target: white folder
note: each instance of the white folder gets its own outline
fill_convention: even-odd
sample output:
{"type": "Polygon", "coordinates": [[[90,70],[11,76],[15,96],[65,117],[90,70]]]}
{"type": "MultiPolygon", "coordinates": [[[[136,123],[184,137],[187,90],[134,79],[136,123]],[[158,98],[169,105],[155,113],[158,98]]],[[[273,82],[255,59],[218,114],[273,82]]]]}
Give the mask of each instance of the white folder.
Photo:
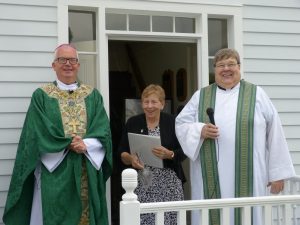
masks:
{"type": "Polygon", "coordinates": [[[152,149],[155,147],[161,146],[161,141],[159,136],[141,135],[143,134],[128,133],[128,136],[131,154],[137,154],[137,155],[143,164],[148,165],[154,167],[163,168],[163,160],[159,158],[152,153],[152,149]]]}

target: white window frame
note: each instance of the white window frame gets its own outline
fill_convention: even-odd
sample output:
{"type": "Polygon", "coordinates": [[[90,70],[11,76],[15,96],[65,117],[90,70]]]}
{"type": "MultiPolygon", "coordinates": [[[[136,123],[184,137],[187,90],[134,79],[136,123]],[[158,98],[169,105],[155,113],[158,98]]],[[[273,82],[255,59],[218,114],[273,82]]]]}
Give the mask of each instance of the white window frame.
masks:
{"type": "MultiPolygon", "coordinates": [[[[208,18],[226,18],[228,21],[228,48],[234,48],[240,53],[241,59],[243,59],[242,24],[242,5],[237,3],[230,5],[219,5],[193,4],[174,2],[169,1],[164,3],[152,1],[137,1],[127,0],[118,1],[84,0],[58,0],[58,44],[68,42],[68,7],[90,7],[98,9],[97,17],[98,27],[97,33],[98,43],[98,63],[97,74],[102,74],[97,81],[96,87],[100,89],[104,99],[109,99],[109,84],[108,75],[109,71],[108,64],[108,40],[112,40],[165,41],[174,41],[195,42],[197,45],[197,76],[199,88],[209,84],[208,43],[208,39],[207,22],[208,18]],[[171,15],[191,17],[196,18],[196,33],[191,34],[151,32],[117,31],[105,30],[105,12],[123,12],[135,14],[142,11],[144,14],[159,15],[171,15]]],[[[109,102],[105,100],[105,106],[108,110],[109,102]]],[[[241,71],[243,64],[241,61],[241,71]]]]}

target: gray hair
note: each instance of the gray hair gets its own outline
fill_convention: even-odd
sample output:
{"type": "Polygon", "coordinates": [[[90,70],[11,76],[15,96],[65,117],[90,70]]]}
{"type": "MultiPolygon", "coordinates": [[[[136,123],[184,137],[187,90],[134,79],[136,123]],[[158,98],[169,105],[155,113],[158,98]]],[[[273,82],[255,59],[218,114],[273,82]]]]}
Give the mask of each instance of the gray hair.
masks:
{"type": "Polygon", "coordinates": [[[68,47],[73,48],[76,52],[76,57],[79,59],[78,53],[76,47],[72,44],[65,43],[63,44],[62,44],[55,48],[54,53],[54,60],[58,59],[57,58],[57,54],[58,50],[59,49],[63,47],[68,47]]]}

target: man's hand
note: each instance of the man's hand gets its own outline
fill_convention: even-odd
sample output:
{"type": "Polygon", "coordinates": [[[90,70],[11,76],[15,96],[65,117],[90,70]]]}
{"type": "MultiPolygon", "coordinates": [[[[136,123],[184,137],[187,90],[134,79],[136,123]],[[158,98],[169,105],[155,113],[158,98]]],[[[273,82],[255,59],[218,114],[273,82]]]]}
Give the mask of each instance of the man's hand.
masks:
{"type": "Polygon", "coordinates": [[[270,192],[273,194],[277,194],[283,190],[284,186],[284,180],[280,180],[276,181],[270,182],[269,181],[268,186],[272,186],[270,188],[270,192]]]}
{"type": "Polygon", "coordinates": [[[87,148],[83,140],[80,136],[76,135],[71,136],[73,137],[71,144],[69,145],[69,149],[72,151],[76,152],[77,154],[81,154],[86,152],[87,150],[87,148]]]}
{"type": "Polygon", "coordinates": [[[217,127],[214,125],[210,123],[205,125],[204,126],[202,129],[201,133],[201,137],[205,139],[207,138],[216,139],[219,135],[218,127],[217,127]]]}

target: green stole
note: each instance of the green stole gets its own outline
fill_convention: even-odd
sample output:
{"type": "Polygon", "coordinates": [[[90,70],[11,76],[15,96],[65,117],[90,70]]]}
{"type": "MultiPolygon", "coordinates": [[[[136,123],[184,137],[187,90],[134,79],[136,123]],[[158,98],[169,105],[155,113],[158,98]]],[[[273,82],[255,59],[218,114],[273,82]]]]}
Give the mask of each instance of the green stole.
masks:
{"type": "MultiPolygon", "coordinates": [[[[248,197],[253,196],[253,139],[254,117],[256,94],[256,86],[241,79],[239,94],[236,119],[235,151],[235,197],[248,197]]],[[[205,199],[210,199],[221,198],[221,193],[219,184],[218,163],[215,140],[211,139],[206,139],[203,143],[200,152],[200,157],[203,181],[204,195],[205,199]]],[[[199,122],[209,123],[209,118],[206,112],[206,108],[215,108],[215,103],[217,86],[215,83],[207,87],[201,89],[199,103],[199,122]]],[[[213,209],[209,211],[210,225],[220,225],[220,210],[216,209],[213,209]]],[[[235,225],[241,224],[241,209],[235,209],[235,225]]]]}

